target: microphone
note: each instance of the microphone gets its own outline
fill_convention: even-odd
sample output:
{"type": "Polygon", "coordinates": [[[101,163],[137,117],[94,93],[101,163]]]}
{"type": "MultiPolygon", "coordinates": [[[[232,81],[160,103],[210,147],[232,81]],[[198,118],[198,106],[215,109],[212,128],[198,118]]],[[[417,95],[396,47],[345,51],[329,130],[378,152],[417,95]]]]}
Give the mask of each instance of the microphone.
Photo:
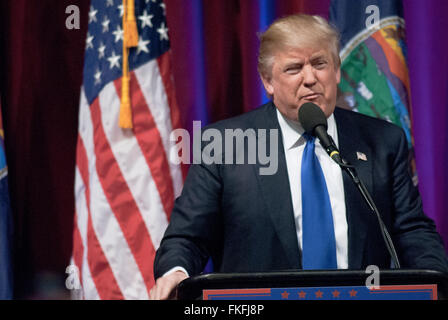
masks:
{"type": "Polygon", "coordinates": [[[322,110],[315,104],[310,102],[307,102],[300,107],[298,114],[298,119],[307,134],[318,137],[323,148],[334,161],[339,164],[343,164],[339,151],[334,142],[331,136],[329,136],[327,132],[328,126],[326,117],[322,110]]]}
{"type": "Polygon", "coordinates": [[[355,184],[370,209],[376,216],[378,221],[385,245],[396,268],[400,269],[400,265],[396,251],[391,237],[371,196],[368,191],[363,182],[358,176],[357,172],[354,166],[350,165],[346,160],[342,158],[331,136],[328,135],[327,130],[328,126],[326,117],[322,110],[315,104],[310,102],[306,102],[300,107],[298,113],[298,119],[306,133],[319,138],[320,143],[329,155],[349,176],[355,184]]]}

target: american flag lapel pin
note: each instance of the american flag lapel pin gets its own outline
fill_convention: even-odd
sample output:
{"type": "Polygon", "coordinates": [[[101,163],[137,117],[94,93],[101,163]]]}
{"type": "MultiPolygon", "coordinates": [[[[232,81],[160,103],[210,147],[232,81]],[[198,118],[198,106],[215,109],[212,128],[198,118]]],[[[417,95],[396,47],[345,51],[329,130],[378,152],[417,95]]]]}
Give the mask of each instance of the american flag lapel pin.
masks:
{"type": "Polygon", "coordinates": [[[367,156],[363,153],[358,151],[356,152],[357,158],[358,160],[367,161],[367,156]]]}

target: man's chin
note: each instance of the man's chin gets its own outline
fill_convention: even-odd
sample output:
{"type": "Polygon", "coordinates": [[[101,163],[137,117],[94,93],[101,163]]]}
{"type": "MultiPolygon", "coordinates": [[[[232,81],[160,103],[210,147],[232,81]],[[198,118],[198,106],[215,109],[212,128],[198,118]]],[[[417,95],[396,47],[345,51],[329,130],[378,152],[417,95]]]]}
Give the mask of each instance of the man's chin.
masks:
{"type": "Polygon", "coordinates": [[[330,117],[333,112],[335,107],[332,107],[332,108],[327,105],[322,103],[321,101],[317,101],[304,99],[304,100],[301,101],[300,106],[301,106],[306,103],[313,103],[319,107],[324,113],[326,117],[326,118],[330,117]]]}

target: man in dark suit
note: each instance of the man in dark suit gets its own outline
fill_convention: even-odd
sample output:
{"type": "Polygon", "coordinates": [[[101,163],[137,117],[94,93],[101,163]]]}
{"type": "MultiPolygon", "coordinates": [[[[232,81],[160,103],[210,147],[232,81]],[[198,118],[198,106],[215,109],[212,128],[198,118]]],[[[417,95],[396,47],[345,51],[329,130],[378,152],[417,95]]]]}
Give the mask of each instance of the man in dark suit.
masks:
{"type": "MultiPolygon", "coordinates": [[[[300,177],[307,141],[303,129],[297,120],[298,109],[306,102],[312,102],[320,107],[328,119],[328,133],[332,135],[344,158],[354,165],[372,196],[393,239],[402,267],[431,269],[448,271],[448,263],[444,247],[432,221],[423,213],[421,200],[417,189],[413,186],[407,164],[407,144],[404,132],[393,124],[335,107],[337,88],[340,78],[340,61],[338,55],[338,35],[324,19],[315,16],[297,15],[277,20],[261,37],[259,71],[267,92],[273,101],[241,116],[219,122],[209,127],[224,135],[229,129],[278,131],[278,156],[275,174],[260,175],[261,163],[227,164],[222,161],[191,165],[181,196],[176,200],[170,223],[156,255],[155,270],[156,285],[151,292],[151,299],[167,299],[176,285],[186,277],[200,273],[211,256],[216,272],[260,272],[304,268],[304,232],[307,227],[302,220],[304,212],[303,200],[309,190],[300,177]]],[[[376,220],[351,180],[328,156],[319,144],[315,144],[315,153],[325,180],[332,220],[330,237],[333,243],[334,269],[363,269],[370,265],[376,265],[380,268],[390,268],[391,261],[376,220]]],[[[268,135],[256,135],[257,145],[261,142],[270,147],[275,136],[268,135]]],[[[245,144],[234,147],[233,151],[248,155],[248,138],[245,144]]],[[[225,159],[229,150],[225,148],[218,158],[225,159]]]]}

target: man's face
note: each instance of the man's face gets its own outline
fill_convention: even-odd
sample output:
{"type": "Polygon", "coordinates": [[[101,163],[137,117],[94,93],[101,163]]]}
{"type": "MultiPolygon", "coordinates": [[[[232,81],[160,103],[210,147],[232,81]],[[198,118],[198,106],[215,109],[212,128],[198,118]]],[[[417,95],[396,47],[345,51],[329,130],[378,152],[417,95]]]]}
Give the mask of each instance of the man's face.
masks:
{"type": "Polygon", "coordinates": [[[324,49],[304,49],[292,48],[288,50],[280,51],[275,54],[271,78],[262,77],[263,83],[267,92],[273,97],[273,102],[282,114],[289,119],[297,121],[298,111],[301,105],[307,102],[312,102],[319,106],[328,118],[333,112],[336,104],[337,86],[340,81],[340,69],[335,64],[330,52],[324,49]]]}

